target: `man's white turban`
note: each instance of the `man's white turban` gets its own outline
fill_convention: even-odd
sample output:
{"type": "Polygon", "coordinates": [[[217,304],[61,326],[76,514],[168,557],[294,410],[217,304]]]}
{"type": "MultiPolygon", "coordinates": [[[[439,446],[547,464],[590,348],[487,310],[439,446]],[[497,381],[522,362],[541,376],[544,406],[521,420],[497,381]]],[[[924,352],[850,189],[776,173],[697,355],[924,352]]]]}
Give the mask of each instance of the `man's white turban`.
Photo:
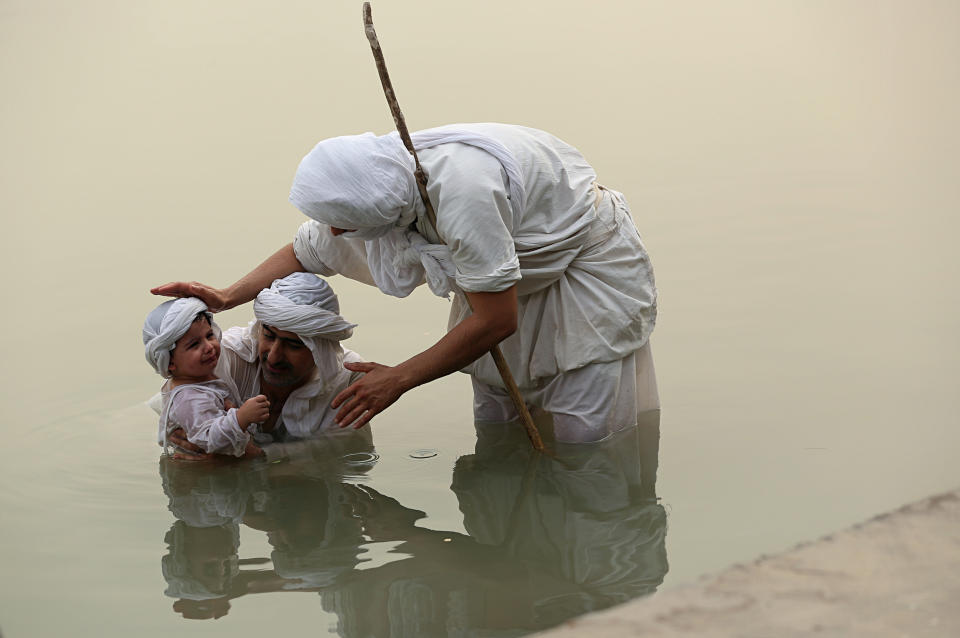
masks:
{"type": "MultiPolygon", "coordinates": [[[[147,362],[164,378],[170,378],[169,368],[171,352],[174,348],[177,341],[187,332],[199,313],[208,311],[206,304],[198,298],[189,297],[166,301],[149,313],[144,323],[142,334],[147,362]]],[[[208,314],[211,326],[219,339],[221,330],[208,314]]]]}
{"type": "Polygon", "coordinates": [[[334,378],[342,369],[342,349],[338,342],[350,337],[356,324],[349,323],[339,313],[339,305],[337,297],[326,281],[311,273],[298,272],[273,282],[270,288],[260,291],[254,303],[254,313],[257,321],[277,329],[297,334],[310,350],[322,378],[334,378]]]}

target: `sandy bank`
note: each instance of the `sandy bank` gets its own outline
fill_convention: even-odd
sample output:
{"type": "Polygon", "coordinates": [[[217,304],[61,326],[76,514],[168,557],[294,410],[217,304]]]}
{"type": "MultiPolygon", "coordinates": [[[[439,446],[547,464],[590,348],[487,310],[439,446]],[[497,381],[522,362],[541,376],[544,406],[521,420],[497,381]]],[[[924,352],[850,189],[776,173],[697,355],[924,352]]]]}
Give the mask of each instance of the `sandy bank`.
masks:
{"type": "Polygon", "coordinates": [[[732,636],[743,637],[842,636],[847,637],[960,636],[960,490],[925,499],[810,543],[805,543],[779,555],[763,557],[748,565],[737,565],[690,585],[675,588],[604,611],[575,619],[540,635],[545,638],[578,637],[623,637],[732,636]]]}

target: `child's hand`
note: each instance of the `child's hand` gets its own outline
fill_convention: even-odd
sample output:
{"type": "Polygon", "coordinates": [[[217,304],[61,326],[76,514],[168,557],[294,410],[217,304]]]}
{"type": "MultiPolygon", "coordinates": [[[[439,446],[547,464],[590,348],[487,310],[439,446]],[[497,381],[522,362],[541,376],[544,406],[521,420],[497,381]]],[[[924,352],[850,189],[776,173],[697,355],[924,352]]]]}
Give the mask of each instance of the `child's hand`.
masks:
{"type": "Polygon", "coordinates": [[[243,403],[241,407],[237,409],[237,417],[240,427],[246,430],[250,424],[264,422],[269,416],[269,402],[265,395],[261,394],[250,399],[243,403]]]}

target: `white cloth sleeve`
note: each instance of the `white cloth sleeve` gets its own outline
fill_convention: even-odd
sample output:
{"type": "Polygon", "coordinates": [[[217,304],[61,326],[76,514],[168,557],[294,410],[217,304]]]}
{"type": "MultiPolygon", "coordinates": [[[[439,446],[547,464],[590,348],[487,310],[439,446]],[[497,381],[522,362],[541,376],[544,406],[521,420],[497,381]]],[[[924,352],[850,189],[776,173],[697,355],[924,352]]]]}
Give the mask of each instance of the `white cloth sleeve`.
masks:
{"type": "Polygon", "coordinates": [[[209,393],[186,388],[175,396],[168,414],[168,422],[182,427],[186,433],[187,440],[201,447],[208,453],[226,454],[241,457],[251,436],[239,426],[236,408],[224,411],[209,393]]]}
{"type": "Polygon", "coordinates": [[[442,170],[435,171],[439,181],[430,193],[438,213],[439,234],[450,250],[456,269],[455,279],[459,287],[468,292],[498,292],[506,289],[522,278],[511,231],[514,223],[513,214],[500,163],[488,153],[473,147],[457,144],[455,161],[442,161],[442,170]]]}
{"type": "MultiPolygon", "coordinates": [[[[259,381],[258,377],[259,365],[255,350],[253,353],[252,362],[230,347],[227,337],[229,331],[224,333],[224,337],[221,341],[221,354],[216,373],[220,379],[235,384],[238,396],[241,401],[245,401],[259,393],[259,381]]],[[[249,328],[234,327],[230,331],[249,330],[249,328]]]]}
{"type": "Polygon", "coordinates": [[[367,264],[365,243],[362,239],[333,236],[328,225],[313,220],[305,222],[299,227],[294,242],[294,249],[297,259],[307,271],[327,277],[339,274],[369,285],[376,285],[367,264]]]}

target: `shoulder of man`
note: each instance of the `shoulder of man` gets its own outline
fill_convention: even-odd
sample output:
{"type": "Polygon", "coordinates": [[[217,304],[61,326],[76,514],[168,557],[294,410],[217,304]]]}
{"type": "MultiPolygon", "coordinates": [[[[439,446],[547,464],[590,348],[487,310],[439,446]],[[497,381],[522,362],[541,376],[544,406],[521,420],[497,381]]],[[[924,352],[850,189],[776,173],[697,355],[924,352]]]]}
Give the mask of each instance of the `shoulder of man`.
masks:
{"type": "Polygon", "coordinates": [[[257,343],[252,331],[252,326],[234,326],[223,332],[221,340],[221,348],[235,354],[246,361],[251,362],[256,361],[257,357],[257,343]]]}

